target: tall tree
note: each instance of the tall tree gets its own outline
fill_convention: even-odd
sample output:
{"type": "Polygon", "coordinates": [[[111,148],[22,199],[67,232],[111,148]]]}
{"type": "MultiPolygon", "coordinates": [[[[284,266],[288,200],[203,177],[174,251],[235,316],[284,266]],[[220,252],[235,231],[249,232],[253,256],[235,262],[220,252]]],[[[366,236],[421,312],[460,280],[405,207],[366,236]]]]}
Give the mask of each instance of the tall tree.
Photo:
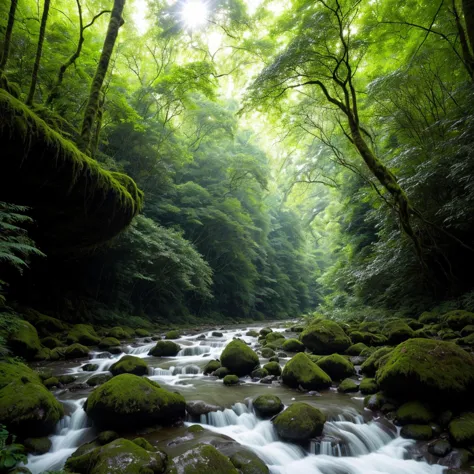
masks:
{"type": "Polygon", "coordinates": [[[15,15],[18,4],[18,0],[11,0],[7,26],[6,29],[4,42],[2,54],[0,61],[0,76],[2,75],[5,69],[8,60],[11,43],[11,39],[12,35],[15,18],[15,15]]]}

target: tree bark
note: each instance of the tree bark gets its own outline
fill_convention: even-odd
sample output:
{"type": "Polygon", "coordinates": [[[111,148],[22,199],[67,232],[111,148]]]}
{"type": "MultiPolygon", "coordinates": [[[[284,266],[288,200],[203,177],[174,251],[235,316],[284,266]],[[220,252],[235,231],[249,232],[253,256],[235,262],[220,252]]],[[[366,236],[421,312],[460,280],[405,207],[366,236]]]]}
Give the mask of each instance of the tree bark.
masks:
{"type": "Polygon", "coordinates": [[[125,0],[114,0],[114,4],[107,32],[99,62],[91,85],[88,103],[85,110],[81,131],[81,140],[80,147],[86,152],[90,152],[91,143],[93,131],[94,122],[96,118],[99,106],[100,98],[100,94],[109,65],[111,57],[118,33],[120,27],[123,23],[122,15],[125,3],[125,0]]]}
{"type": "Polygon", "coordinates": [[[1,59],[0,64],[0,76],[2,75],[5,69],[8,60],[14,23],[16,10],[18,5],[18,0],[11,0],[9,13],[7,25],[5,35],[4,45],[1,59]]]}
{"type": "Polygon", "coordinates": [[[468,36],[470,49],[471,54],[474,54],[474,0],[462,0],[462,6],[466,28],[467,38],[468,36]]]}
{"type": "Polygon", "coordinates": [[[36,88],[39,68],[41,60],[42,52],[44,41],[47,21],[48,19],[50,4],[50,0],[44,0],[44,7],[41,22],[37,48],[33,70],[32,74],[30,88],[26,102],[27,106],[32,104],[36,88]]]}

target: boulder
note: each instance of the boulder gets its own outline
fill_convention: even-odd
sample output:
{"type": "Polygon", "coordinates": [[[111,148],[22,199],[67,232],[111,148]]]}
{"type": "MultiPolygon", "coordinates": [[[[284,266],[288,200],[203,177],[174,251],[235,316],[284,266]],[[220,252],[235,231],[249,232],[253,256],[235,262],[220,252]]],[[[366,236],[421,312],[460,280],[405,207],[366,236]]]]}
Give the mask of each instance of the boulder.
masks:
{"type": "Polygon", "coordinates": [[[167,391],[151,380],[131,374],[121,374],[113,378],[97,388],[89,395],[84,407],[87,414],[99,428],[110,429],[127,429],[148,426],[159,423],[168,424],[184,417],[185,413],[185,400],[181,395],[167,391]]]}
{"type": "Polygon", "coordinates": [[[259,366],[259,359],[257,354],[244,342],[242,340],[236,339],[229,343],[225,348],[221,356],[221,365],[228,368],[231,373],[239,376],[243,376],[251,373],[255,368],[259,366]]]}
{"type": "Polygon", "coordinates": [[[449,423],[449,433],[453,441],[456,445],[463,446],[470,446],[474,445],[474,413],[470,412],[466,412],[455,418],[449,423]]]}
{"type": "Polygon", "coordinates": [[[239,474],[269,474],[269,470],[265,463],[254,453],[248,450],[241,449],[235,453],[230,456],[230,460],[234,466],[238,470],[239,474]]]}
{"type": "Polygon", "coordinates": [[[278,332],[272,332],[268,334],[267,334],[265,338],[266,343],[278,343],[279,346],[285,339],[284,335],[282,333],[278,332]]]}
{"type": "Polygon", "coordinates": [[[387,343],[387,338],[381,334],[376,334],[369,332],[358,331],[354,331],[349,334],[351,339],[355,343],[361,343],[367,346],[379,346],[383,345],[387,343]]]}
{"type": "Polygon", "coordinates": [[[217,331],[213,331],[211,334],[212,337],[222,338],[225,335],[221,332],[217,331]]]}
{"type": "Polygon", "coordinates": [[[81,367],[83,371],[92,372],[96,371],[99,367],[99,365],[94,363],[87,363],[81,367]]]}
{"type": "Polygon", "coordinates": [[[27,360],[33,360],[42,349],[38,334],[34,326],[32,326],[28,321],[21,320],[10,335],[8,339],[8,344],[14,354],[22,357],[27,360]]]}
{"type": "Polygon", "coordinates": [[[275,353],[272,348],[264,347],[261,352],[262,357],[268,359],[274,356],[275,354],[275,353]]]}
{"type": "Polygon", "coordinates": [[[371,354],[369,356],[362,364],[360,369],[363,374],[371,377],[375,376],[376,372],[379,368],[379,367],[383,366],[388,358],[388,356],[394,349],[390,347],[381,347],[371,354]]]}
{"type": "Polygon", "coordinates": [[[231,374],[231,373],[228,368],[224,367],[220,367],[220,368],[216,370],[213,372],[213,376],[215,376],[219,378],[219,379],[223,379],[226,376],[231,374]]]}
{"type": "Polygon", "coordinates": [[[117,338],[113,337],[106,337],[99,342],[99,347],[102,349],[107,350],[113,347],[117,347],[121,344],[119,340],[117,338]]]}
{"type": "Polygon", "coordinates": [[[404,438],[419,440],[428,440],[432,438],[433,434],[432,428],[428,425],[416,424],[410,424],[403,426],[399,434],[404,438]]]}
{"type": "Polygon", "coordinates": [[[56,338],[51,336],[48,336],[41,339],[41,344],[45,347],[51,349],[55,349],[56,347],[60,347],[62,344],[60,340],[56,338]]]}
{"type": "Polygon", "coordinates": [[[348,377],[352,376],[355,372],[354,367],[351,362],[344,357],[338,354],[333,354],[329,356],[326,356],[317,361],[317,365],[322,369],[334,380],[341,380],[348,377]]]}
{"type": "Polygon", "coordinates": [[[92,326],[84,324],[77,324],[72,327],[67,336],[67,343],[72,344],[77,343],[85,345],[97,345],[100,341],[100,340],[92,326]]]}
{"type": "Polygon", "coordinates": [[[119,340],[120,339],[124,339],[128,338],[128,333],[122,327],[118,326],[112,328],[107,330],[105,334],[109,337],[113,339],[119,340]]]}
{"type": "Polygon", "coordinates": [[[268,374],[276,376],[280,376],[282,372],[281,365],[277,362],[270,362],[266,364],[262,367],[267,371],[268,374]]]}
{"type": "Polygon", "coordinates": [[[321,436],[325,421],[325,415],[319,410],[306,403],[299,402],[293,404],[280,414],[273,420],[273,424],[277,433],[282,439],[295,442],[301,442],[306,441],[316,436],[321,436]]]}
{"type": "Polygon", "coordinates": [[[266,369],[262,368],[259,368],[252,371],[251,375],[252,379],[262,379],[268,376],[269,375],[266,369]]]}
{"type": "Polygon", "coordinates": [[[254,330],[250,330],[248,331],[247,331],[245,335],[249,337],[257,337],[259,336],[258,332],[257,332],[254,330]]]}
{"type": "Polygon", "coordinates": [[[135,330],[135,332],[137,337],[146,338],[144,337],[149,337],[151,336],[151,332],[149,330],[141,328],[139,328],[135,330]]]}
{"type": "Polygon", "coordinates": [[[262,328],[259,333],[261,336],[265,337],[270,333],[274,331],[270,328],[262,328]]]}
{"type": "Polygon", "coordinates": [[[311,351],[317,354],[330,354],[340,352],[344,352],[352,343],[349,337],[344,332],[340,325],[333,321],[329,320],[318,320],[303,331],[300,336],[302,343],[311,351]]]}
{"type": "Polygon", "coordinates": [[[221,409],[223,408],[218,406],[209,404],[201,400],[197,400],[195,401],[191,401],[187,402],[186,406],[186,410],[190,416],[195,417],[199,417],[199,416],[207,414],[211,412],[223,410],[221,409]]]}
{"type": "Polygon", "coordinates": [[[282,380],[284,384],[297,389],[300,386],[308,390],[318,390],[327,388],[331,385],[332,381],[328,374],[327,374],[304,353],[297,353],[285,366],[282,373],[282,380]]]}
{"type": "Polygon", "coordinates": [[[305,347],[304,344],[297,339],[292,338],[286,340],[281,344],[281,348],[286,351],[296,353],[305,351],[305,347]]]}
{"type": "Polygon", "coordinates": [[[237,375],[227,375],[223,378],[223,382],[225,386],[235,385],[239,384],[239,379],[237,375]]]}
{"type": "Polygon", "coordinates": [[[385,325],[384,330],[388,337],[388,343],[391,345],[396,345],[406,340],[415,336],[414,331],[408,324],[402,320],[398,320],[389,322],[385,325]]]}
{"type": "Polygon", "coordinates": [[[58,377],[59,381],[62,385],[67,385],[72,383],[76,380],[77,376],[65,374],[58,377]]]}
{"type": "Polygon", "coordinates": [[[51,377],[43,381],[43,385],[50,390],[54,388],[59,387],[60,383],[58,378],[56,377],[51,377]]]}
{"type": "Polygon", "coordinates": [[[354,356],[358,356],[368,347],[365,343],[360,342],[350,346],[345,352],[346,354],[354,356]]]}
{"type": "Polygon", "coordinates": [[[104,374],[99,374],[91,376],[86,382],[88,386],[90,386],[94,387],[102,384],[106,382],[112,378],[111,374],[106,373],[104,374]]]}
{"type": "Polygon", "coordinates": [[[212,373],[221,367],[221,364],[219,360],[212,360],[208,362],[204,368],[203,371],[204,374],[207,375],[212,373]]]}
{"type": "Polygon", "coordinates": [[[51,440],[47,437],[40,437],[38,438],[27,438],[23,440],[23,444],[29,453],[39,455],[47,453],[51,448],[52,444],[51,440]]]}
{"type": "Polygon", "coordinates": [[[355,392],[359,391],[359,385],[353,380],[349,378],[347,378],[341,382],[337,388],[338,392],[345,393],[355,392]]]}
{"type": "Polygon", "coordinates": [[[173,357],[177,355],[181,348],[180,345],[175,343],[171,341],[158,341],[154,348],[149,351],[149,355],[160,357],[173,357]]]}
{"type": "Polygon", "coordinates": [[[468,325],[474,325],[474,313],[462,310],[454,310],[456,311],[451,311],[443,315],[441,319],[452,329],[457,331],[463,328],[468,325]]]}
{"type": "Polygon", "coordinates": [[[89,348],[83,345],[78,343],[75,343],[65,348],[64,353],[64,358],[67,359],[84,358],[89,356],[89,348]]]}
{"type": "Polygon", "coordinates": [[[365,378],[360,382],[359,389],[362,394],[372,394],[376,393],[379,389],[377,382],[372,378],[365,378]]]}
{"type": "Polygon", "coordinates": [[[466,325],[461,331],[461,336],[464,337],[471,336],[469,335],[474,334],[474,325],[466,325]]]}
{"type": "Polygon", "coordinates": [[[169,340],[174,339],[178,339],[180,338],[180,334],[179,331],[175,330],[174,330],[167,332],[165,335],[165,339],[169,340]]]}
{"type": "Polygon", "coordinates": [[[119,434],[114,431],[110,430],[106,430],[99,433],[97,437],[97,441],[100,445],[104,445],[109,443],[119,438],[119,434]]]}
{"type": "Polygon", "coordinates": [[[422,323],[425,324],[429,324],[438,323],[441,319],[439,314],[434,313],[430,312],[425,312],[423,313],[422,313],[418,320],[422,323]]]}
{"type": "Polygon", "coordinates": [[[253,400],[253,407],[257,415],[263,418],[270,418],[281,412],[283,410],[284,406],[280,398],[274,395],[261,395],[253,400]]]}
{"type": "Polygon", "coordinates": [[[114,376],[127,373],[136,375],[140,376],[148,374],[148,366],[144,360],[138,357],[131,355],[125,355],[112,365],[109,370],[114,376]]]}
{"type": "Polygon", "coordinates": [[[408,424],[427,424],[434,419],[434,416],[430,409],[419,401],[411,401],[405,403],[399,407],[396,413],[396,418],[399,424],[403,425],[408,424]]]}
{"type": "Polygon", "coordinates": [[[429,453],[439,457],[445,457],[452,449],[452,447],[449,441],[445,439],[439,439],[429,444],[428,449],[429,453]]]}

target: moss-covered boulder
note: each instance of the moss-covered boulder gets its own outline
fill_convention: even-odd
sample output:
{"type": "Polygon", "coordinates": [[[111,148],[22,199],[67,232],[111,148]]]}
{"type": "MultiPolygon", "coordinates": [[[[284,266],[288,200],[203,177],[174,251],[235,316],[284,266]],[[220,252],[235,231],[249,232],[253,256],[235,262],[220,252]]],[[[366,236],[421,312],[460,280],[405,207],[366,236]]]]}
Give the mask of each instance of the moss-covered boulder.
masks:
{"type": "Polygon", "coordinates": [[[286,351],[296,353],[305,351],[305,347],[304,344],[297,339],[292,338],[286,340],[281,344],[281,348],[286,351]]]}
{"type": "Polygon", "coordinates": [[[88,372],[92,372],[96,371],[99,367],[99,365],[94,363],[87,363],[81,367],[82,370],[88,372]]]}
{"type": "Polygon", "coordinates": [[[108,350],[113,347],[119,347],[121,343],[120,342],[117,338],[113,337],[106,337],[99,342],[99,348],[106,350],[108,350]]]}
{"type": "Polygon", "coordinates": [[[465,337],[461,338],[459,338],[456,342],[457,344],[465,346],[474,346],[474,334],[471,334],[465,337]]]}
{"type": "Polygon", "coordinates": [[[368,348],[368,346],[362,342],[360,342],[350,346],[345,352],[347,355],[356,356],[360,356],[362,352],[368,348]]]}
{"type": "Polygon", "coordinates": [[[266,369],[262,368],[258,368],[251,372],[251,375],[252,379],[262,379],[268,376],[269,374],[266,369]]]}
{"type": "Polygon", "coordinates": [[[47,453],[51,448],[52,444],[51,440],[47,437],[41,437],[37,438],[28,438],[24,439],[22,443],[25,447],[28,453],[39,455],[47,453]]]}
{"type": "Polygon", "coordinates": [[[387,339],[384,335],[380,334],[376,334],[368,332],[358,331],[354,331],[349,333],[350,339],[351,337],[352,342],[357,343],[362,343],[368,346],[379,346],[383,345],[387,343],[387,339]]]}
{"type": "Polygon", "coordinates": [[[56,318],[41,313],[31,308],[22,308],[20,312],[28,322],[29,322],[34,326],[38,333],[40,335],[45,337],[55,333],[59,333],[67,330],[67,324],[60,320],[56,318]]]}
{"type": "Polygon", "coordinates": [[[431,312],[423,312],[418,319],[418,321],[424,324],[435,324],[439,322],[441,318],[439,314],[431,312]]]}
{"type": "Polygon", "coordinates": [[[302,442],[314,437],[322,434],[323,429],[326,419],[324,414],[319,410],[306,403],[299,402],[293,404],[280,414],[273,420],[273,424],[277,433],[282,439],[295,442],[302,442]]]}
{"type": "Polygon", "coordinates": [[[99,374],[91,376],[86,382],[88,386],[95,387],[101,385],[108,381],[113,377],[111,374],[106,373],[104,374],[99,374]]]}
{"type": "Polygon", "coordinates": [[[474,446],[474,412],[466,412],[455,418],[449,423],[449,433],[454,443],[459,446],[474,446]]]}
{"type": "Polygon", "coordinates": [[[249,337],[258,337],[259,335],[260,334],[256,331],[254,330],[250,330],[248,331],[247,331],[245,335],[249,337]]]}
{"type": "Polygon", "coordinates": [[[359,389],[362,394],[369,395],[367,394],[372,394],[376,393],[379,389],[379,387],[375,379],[373,378],[365,378],[360,382],[359,389]]]}
{"type": "Polygon", "coordinates": [[[155,449],[152,451],[145,449],[137,443],[123,438],[119,438],[103,446],[98,447],[87,453],[81,455],[71,456],[67,461],[65,467],[68,472],[72,472],[80,474],[122,474],[126,473],[135,474],[160,474],[164,472],[166,468],[167,458],[166,454],[155,449]]]}
{"type": "Polygon", "coordinates": [[[303,331],[300,336],[302,343],[311,351],[317,354],[329,354],[341,352],[344,352],[352,343],[351,339],[347,336],[339,324],[330,320],[318,320],[303,331]]]}
{"type": "Polygon", "coordinates": [[[76,376],[72,375],[65,374],[58,377],[59,381],[62,385],[67,385],[73,383],[77,378],[76,376]]]}
{"type": "Polygon", "coordinates": [[[16,363],[0,362],[0,421],[6,425],[9,431],[21,436],[30,437],[39,437],[47,435],[52,432],[56,424],[63,415],[63,407],[41,382],[39,375],[24,364],[16,363]]]}
{"type": "Polygon", "coordinates": [[[251,373],[259,364],[259,359],[257,354],[244,342],[238,339],[237,339],[230,342],[225,348],[221,356],[221,365],[229,369],[231,373],[239,376],[243,376],[251,373]]]}
{"type": "Polygon", "coordinates": [[[424,404],[418,401],[411,401],[405,403],[399,407],[396,413],[396,418],[399,424],[403,425],[410,424],[426,424],[433,420],[434,416],[431,410],[424,404]]]}
{"type": "Polygon", "coordinates": [[[60,340],[56,338],[51,336],[49,336],[42,338],[40,342],[43,346],[48,348],[51,349],[62,346],[62,344],[60,340]]]}
{"type": "Polygon", "coordinates": [[[339,393],[346,393],[355,392],[359,391],[359,385],[353,380],[349,378],[344,379],[339,385],[337,389],[339,393]]]}
{"type": "Polygon", "coordinates": [[[112,328],[107,330],[105,334],[109,337],[111,338],[118,339],[127,339],[128,337],[128,333],[122,327],[118,326],[112,328]]]}
{"type": "Polygon", "coordinates": [[[262,357],[268,359],[274,356],[275,354],[274,350],[270,348],[266,347],[264,347],[261,352],[262,357]]]}
{"type": "Polygon", "coordinates": [[[468,336],[472,334],[474,334],[474,325],[468,325],[464,327],[463,327],[461,331],[461,336],[464,337],[468,336]]]}
{"type": "Polygon", "coordinates": [[[468,400],[474,388],[474,358],[454,343],[427,339],[411,339],[402,343],[391,352],[385,364],[377,370],[376,380],[383,391],[396,398],[408,400],[412,399],[431,400],[437,403],[456,401],[457,404],[468,400]]]}
{"type": "Polygon", "coordinates": [[[175,339],[179,339],[180,337],[180,332],[176,330],[174,330],[167,332],[165,335],[165,339],[170,340],[175,339]]]}
{"type": "Polygon", "coordinates": [[[157,383],[145,378],[130,374],[123,374],[117,376],[95,389],[86,401],[85,408],[88,415],[98,427],[106,429],[129,429],[133,427],[149,426],[158,423],[171,423],[185,416],[185,400],[181,395],[162,389],[157,383]]]}
{"type": "Polygon", "coordinates": [[[346,358],[338,354],[332,354],[332,355],[324,357],[317,361],[317,365],[322,369],[334,380],[341,380],[345,378],[349,377],[355,373],[354,365],[346,358]]]}
{"type": "Polygon", "coordinates": [[[239,472],[227,457],[222,454],[213,446],[206,444],[202,444],[174,458],[171,462],[167,474],[239,474],[239,472]]]}
{"type": "Polygon", "coordinates": [[[387,360],[389,355],[394,349],[390,347],[381,347],[371,354],[369,356],[362,364],[360,369],[363,374],[371,377],[375,376],[376,372],[380,367],[384,365],[387,360]]]}
{"type": "Polygon", "coordinates": [[[33,360],[41,350],[41,345],[37,331],[32,324],[26,321],[19,321],[18,326],[10,335],[8,339],[8,344],[14,354],[22,357],[27,360],[33,360]]]}
{"type": "Polygon", "coordinates": [[[59,379],[56,377],[51,377],[43,381],[43,385],[50,390],[59,386],[60,384],[59,379]]]}
{"type": "Polygon", "coordinates": [[[253,407],[257,415],[263,418],[270,418],[279,413],[283,410],[284,406],[280,398],[274,395],[261,395],[253,400],[253,407]]]}
{"type": "Polygon", "coordinates": [[[282,372],[281,365],[277,362],[269,362],[262,367],[267,371],[269,375],[280,376],[282,372]]]}
{"type": "Polygon", "coordinates": [[[269,470],[265,463],[254,453],[250,451],[241,449],[229,457],[230,461],[237,469],[240,474],[269,474],[269,470]]]}
{"type": "Polygon", "coordinates": [[[204,374],[207,375],[212,373],[221,367],[221,364],[219,360],[212,360],[208,362],[204,368],[203,371],[204,374]]]}
{"type": "Polygon", "coordinates": [[[71,359],[88,357],[89,355],[89,348],[81,344],[77,343],[75,343],[65,348],[63,357],[66,359],[71,359]]]}
{"type": "Polygon", "coordinates": [[[265,340],[267,344],[270,343],[278,343],[279,346],[285,339],[284,335],[282,333],[278,332],[274,331],[276,332],[272,332],[266,335],[265,340]]]}
{"type": "Polygon", "coordinates": [[[148,330],[143,328],[139,328],[135,330],[136,336],[142,338],[146,337],[150,337],[151,336],[151,332],[148,330]]]}
{"type": "Polygon", "coordinates": [[[122,374],[132,374],[140,376],[148,374],[148,366],[144,360],[140,358],[130,355],[125,355],[118,361],[113,364],[109,369],[112,375],[116,376],[122,374]]]}
{"type": "Polygon", "coordinates": [[[397,321],[392,321],[386,324],[383,331],[387,334],[388,340],[389,345],[396,345],[406,340],[415,336],[414,331],[408,324],[401,320],[395,320],[397,321]]]}
{"type": "Polygon", "coordinates": [[[223,381],[224,385],[228,386],[235,385],[239,384],[239,379],[237,375],[226,375],[223,379],[223,381]]]}
{"type": "Polygon", "coordinates": [[[100,339],[96,333],[92,326],[85,324],[75,324],[69,332],[67,336],[67,341],[69,344],[78,343],[84,345],[96,345],[100,343],[100,339]]]}
{"type": "Polygon", "coordinates": [[[282,374],[282,380],[284,384],[297,389],[300,386],[308,390],[317,390],[327,388],[331,385],[332,381],[329,375],[325,372],[304,353],[298,353],[285,365],[282,374]]]}
{"type": "Polygon", "coordinates": [[[454,310],[456,311],[451,311],[447,313],[442,316],[442,320],[452,329],[458,331],[468,325],[474,325],[474,313],[462,310],[454,310]]]}
{"type": "Polygon", "coordinates": [[[177,344],[172,341],[158,341],[154,348],[149,351],[149,355],[160,357],[173,357],[177,355],[181,348],[179,344],[177,344]]]}
{"type": "Polygon", "coordinates": [[[418,424],[409,424],[402,427],[400,434],[403,438],[413,439],[423,441],[430,440],[433,436],[433,432],[432,427],[428,425],[418,424]]]}
{"type": "Polygon", "coordinates": [[[270,333],[274,331],[270,328],[262,328],[259,332],[260,335],[264,337],[265,337],[270,333]]]}
{"type": "Polygon", "coordinates": [[[224,367],[221,367],[219,368],[213,372],[213,376],[215,376],[219,378],[220,379],[222,379],[228,375],[232,374],[231,373],[228,368],[224,367]]]}

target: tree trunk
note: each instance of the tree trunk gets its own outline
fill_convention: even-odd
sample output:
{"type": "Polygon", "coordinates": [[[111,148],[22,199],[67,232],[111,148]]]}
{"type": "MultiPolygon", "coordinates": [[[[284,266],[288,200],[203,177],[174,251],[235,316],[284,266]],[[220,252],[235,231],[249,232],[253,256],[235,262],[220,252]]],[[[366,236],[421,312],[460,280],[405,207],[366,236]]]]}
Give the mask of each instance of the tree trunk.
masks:
{"type": "Polygon", "coordinates": [[[5,34],[4,46],[0,63],[0,76],[2,75],[5,69],[8,60],[11,43],[11,39],[12,35],[16,11],[18,3],[18,0],[11,0],[8,21],[5,34]]]}
{"type": "Polygon", "coordinates": [[[109,24],[98,66],[91,85],[88,103],[85,110],[81,131],[81,138],[82,142],[80,145],[85,152],[89,152],[90,150],[94,122],[96,118],[99,106],[101,89],[108,69],[111,57],[118,33],[118,31],[123,22],[122,14],[126,0],[114,0],[114,4],[109,24]]]}
{"type": "Polygon", "coordinates": [[[33,70],[32,74],[30,87],[28,95],[26,102],[27,105],[31,105],[33,101],[37,83],[38,72],[41,59],[45,35],[47,19],[48,19],[50,4],[50,0],[44,0],[44,7],[41,22],[37,48],[33,70]]]}
{"type": "Polygon", "coordinates": [[[466,28],[466,31],[469,42],[470,50],[471,54],[474,54],[474,0],[462,0],[462,6],[466,28]]]}

